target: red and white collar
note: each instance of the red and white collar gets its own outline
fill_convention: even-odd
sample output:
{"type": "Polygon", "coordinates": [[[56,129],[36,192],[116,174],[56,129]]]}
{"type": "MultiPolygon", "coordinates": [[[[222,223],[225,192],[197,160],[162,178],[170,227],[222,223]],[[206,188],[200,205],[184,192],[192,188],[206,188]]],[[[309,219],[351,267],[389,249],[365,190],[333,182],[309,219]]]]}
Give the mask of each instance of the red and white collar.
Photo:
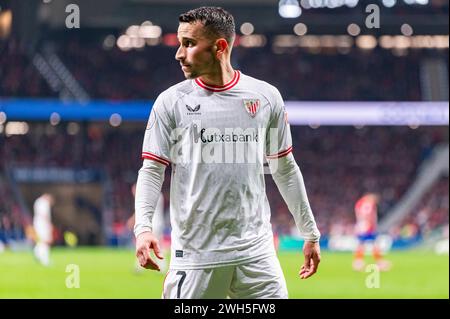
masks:
{"type": "Polygon", "coordinates": [[[240,78],[240,71],[235,70],[234,73],[233,79],[229,82],[222,86],[211,85],[204,82],[199,78],[197,78],[194,80],[196,84],[205,89],[209,91],[216,92],[222,92],[230,89],[235,86],[238,82],[240,78]]]}

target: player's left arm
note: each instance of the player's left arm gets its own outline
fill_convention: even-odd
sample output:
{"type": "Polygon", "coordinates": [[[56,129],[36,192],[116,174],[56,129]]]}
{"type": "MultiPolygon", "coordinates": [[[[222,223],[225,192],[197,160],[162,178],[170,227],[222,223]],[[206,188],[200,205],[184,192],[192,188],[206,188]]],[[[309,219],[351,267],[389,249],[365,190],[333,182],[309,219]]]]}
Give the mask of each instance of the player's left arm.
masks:
{"type": "Polygon", "coordinates": [[[296,162],[292,153],[292,138],[283,99],[276,88],[272,87],[272,94],[271,117],[269,125],[269,131],[266,136],[266,155],[273,178],[282,196],[288,207],[305,242],[303,250],[305,261],[299,273],[301,278],[305,279],[311,276],[317,271],[320,260],[320,249],[319,245],[320,233],[317,227],[309,202],[303,177],[299,167],[296,162]]]}
{"type": "Polygon", "coordinates": [[[301,172],[292,154],[292,153],[277,159],[268,159],[269,166],[274,180],[293,217],[300,232],[305,241],[303,249],[305,260],[302,266],[299,274],[301,279],[305,279],[316,273],[321,259],[319,241],[320,237],[320,233],[318,229],[311,209],[307,195],[303,177],[301,172]]]}

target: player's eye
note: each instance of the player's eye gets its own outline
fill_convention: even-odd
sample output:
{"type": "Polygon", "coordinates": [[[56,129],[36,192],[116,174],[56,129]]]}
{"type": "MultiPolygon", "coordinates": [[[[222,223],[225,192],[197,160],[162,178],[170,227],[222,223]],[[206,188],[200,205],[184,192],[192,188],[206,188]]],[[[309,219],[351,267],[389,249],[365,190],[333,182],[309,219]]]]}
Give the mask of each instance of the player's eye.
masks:
{"type": "Polygon", "coordinates": [[[184,42],[184,46],[189,47],[193,46],[194,44],[194,42],[189,40],[187,40],[184,42]]]}

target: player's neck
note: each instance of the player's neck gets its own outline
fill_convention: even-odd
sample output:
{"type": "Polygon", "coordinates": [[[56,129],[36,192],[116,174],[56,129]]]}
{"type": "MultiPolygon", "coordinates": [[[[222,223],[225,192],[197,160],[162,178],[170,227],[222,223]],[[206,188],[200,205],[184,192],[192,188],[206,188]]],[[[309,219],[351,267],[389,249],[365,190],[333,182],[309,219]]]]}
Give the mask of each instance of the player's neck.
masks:
{"type": "Polygon", "coordinates": [[[217,70],[207,74],[200,76],[201,81],[209,85],[216,86],[223,86],[232,81],[234,77],[235,73],[234,69],[232,68],[231,64],[228,63],[227,65],[221,65],[217,70]]]}

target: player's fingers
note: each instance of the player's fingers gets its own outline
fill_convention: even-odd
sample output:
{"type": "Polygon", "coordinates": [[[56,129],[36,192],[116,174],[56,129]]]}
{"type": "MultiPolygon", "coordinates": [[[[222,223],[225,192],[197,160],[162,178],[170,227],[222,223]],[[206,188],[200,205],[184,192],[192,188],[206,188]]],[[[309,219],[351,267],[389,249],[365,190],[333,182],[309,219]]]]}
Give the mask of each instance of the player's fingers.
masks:
{"type": "Polygon", "coordinates": [[[143,244],[145,245],[140,245],[137,249],[136,255],[137,255],[140,265],[145,268],[145,267],[147,264],[150,257],[150,248],[148,244],[143,244]]]}
{"type": "Polygon", "coordinates": [[[159,241],[157,240],[155,240],[152,245],[154,251],[156,256],[160,259],[164,259],[164,255],[163,257],[161,250],[159,243],[159,241]]]}
{"type": "Polygon", "coordinates": [[[306,275],[310,270],[310,268],[308,268],[304,265],[306,264],[302,265],[299,273],[301,279],[303,279],[304,275],[305,277],[306,275]]]}
{"type": "Polygon", "coordinates": [[[160,268],[158,264],[154,261],[153,260],[149,255],[146,260],[146,263],[142,266],[147,269],[151,269],[155,270],[160,271],[160,268]]]}
{"type": "Polygon", "coordinates": [[[314,274],[316,273],[317,267],[314,263],[313,259],[312,261],[311,259],[311,266],[308,271],[304,274],[302,275],[304,276],[300,278],[302,279],[306,279],[310,277],[314,274]]]}
{"type": "Polygon", "coordinates": [[[305,265],[302,265],[300,269],[300,272],[299,273],[301,274],[305,272],[306,270],[305,265]]]}
{"type": "Polygon", "coordinates": [[[160,270],[159,266],[153,260],[150,256],[150,249],[147,245],[143,247],[142,247],[139,252],[140,252],[138,257],[141,267],[148,269],[160,270]]]}
{"type": "Polygon", "coordinates": [[[305,269],[301,269],[299,273],[300,277],[301,277],[308,271],[305,269]]]}

